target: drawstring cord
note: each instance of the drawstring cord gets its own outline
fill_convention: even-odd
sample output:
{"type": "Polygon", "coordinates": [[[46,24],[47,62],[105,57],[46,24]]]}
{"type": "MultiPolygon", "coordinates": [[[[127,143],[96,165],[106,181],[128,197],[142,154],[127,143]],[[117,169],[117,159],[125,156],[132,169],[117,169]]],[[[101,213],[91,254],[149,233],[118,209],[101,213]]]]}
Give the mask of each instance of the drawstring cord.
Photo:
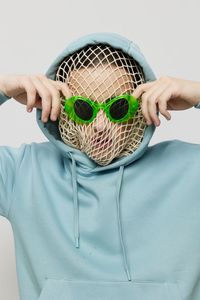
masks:
{"type": "Polygon", "coordinates": [[[78,201],[77,184],[77,179],[76,164],[75,160],[72,154],[69,152],[70,155],[72,159],[72,179],[73,195],[74,213],[74,228],[75,246],[77,248],[79,248],[79,236],[80,238],[79,229],[79,216],[78,201]]]}
{"type": "Polygon", "coordinates": [[[128,280],[131,281],[131,277],[128,266],[127,259],[124,242],[123,240],[123,236],[122,225],[120,211],[120,193],[122,178],[124,170],[124,166],[120,166],[118,179],[117,184],[117,195],[116,199],[117,211],[117,215],[118,227],[120,240],[123,257],[124,268],[126,272],[128,280]]]}
{"type": "MultiPolygon", "coordinates": [[[[123,261],[124,268],[129,282],[130,280],[131,282],[131,276],[129,271],[126,253],[126,251],[123,238],[123,234],[121,218],[120,209],[120,193],[123,174],[124,170],[124,166],[120,166],[118,175],[117,186],[116,204],[117,208],[117,215],[118,229],[121,247],[122,251],[123,261]]],[[[72,182],[73,194],[74,214],[74,227],[75,247],[79,249],[79,240],[80,236],[79,231],[79,214],[77,186],[77,178],[76,163],[72,153],[68,152],[70,154],[72,161],[72,182]]]]}

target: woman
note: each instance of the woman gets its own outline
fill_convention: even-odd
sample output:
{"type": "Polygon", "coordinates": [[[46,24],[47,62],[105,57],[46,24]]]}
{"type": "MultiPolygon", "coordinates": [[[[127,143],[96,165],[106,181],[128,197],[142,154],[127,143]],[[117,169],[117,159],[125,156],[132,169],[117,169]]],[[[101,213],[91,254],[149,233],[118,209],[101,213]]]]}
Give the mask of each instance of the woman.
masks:
{"type": "Polygon", "coordinates": [[[20,294],[22,300],[50,299],[55,300],[78,300],[135,299],[140,300],[199,299],[200,293],[198,278],[200,270],[199,263],[200,243],[199,238],[200,212],[199,169],[198,164],[200,153],[199,145],[176,140],[162,142],[150,147],[148,145],[156,127],[160,125],[159,112],[169,120],[171,116],[168,110],[182,110],[199,106],[200,92],[200,83],[169,77],[156,78],[137,45],[118,34],[100,33],[84,37],[69,45],[50,67],[45,75],[5,75],[0,76],[1,104],[12,97],[22,104],[27,105],[27,111],[37,108],[37,123],[49,141],[42,143],[23,144],[18,148],[0,146],[0,214],[11,222],[14,234],[20,294]]]}

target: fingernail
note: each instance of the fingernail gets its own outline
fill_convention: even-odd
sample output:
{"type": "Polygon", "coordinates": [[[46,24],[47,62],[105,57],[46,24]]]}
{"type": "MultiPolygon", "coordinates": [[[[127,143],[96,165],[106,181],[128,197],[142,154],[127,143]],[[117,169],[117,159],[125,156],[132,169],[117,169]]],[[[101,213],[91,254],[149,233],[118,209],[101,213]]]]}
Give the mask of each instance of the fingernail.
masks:
{"type": "Polygon", "coordinates": [[[51,118],[51,119],[55,121],[57,118],[57,116],[56,115],[52,115],[51,118]]]}

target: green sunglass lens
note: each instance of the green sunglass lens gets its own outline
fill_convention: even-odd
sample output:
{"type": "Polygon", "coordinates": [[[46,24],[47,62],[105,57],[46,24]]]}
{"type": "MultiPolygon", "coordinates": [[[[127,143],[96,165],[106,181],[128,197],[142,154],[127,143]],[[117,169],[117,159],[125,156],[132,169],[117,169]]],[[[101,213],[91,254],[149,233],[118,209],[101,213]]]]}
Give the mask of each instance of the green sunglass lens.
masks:
{"type": "Polygon", "coordinates": [[[74,104],[74,110],[77,116],[82,119],[82,120],[87,121],[91,119],[93,115],[93,109],[86,101],[79,99],[77,99],[74,104]]]}
{"type": "Polygon", "coordinates": [[[118,100],[113,103],[110,107],[110,114],[112,118],[118,120],[124,117],[128,112],[129,108],[129,104],[127,100],[128,99],[122,98],[118,100]]]}

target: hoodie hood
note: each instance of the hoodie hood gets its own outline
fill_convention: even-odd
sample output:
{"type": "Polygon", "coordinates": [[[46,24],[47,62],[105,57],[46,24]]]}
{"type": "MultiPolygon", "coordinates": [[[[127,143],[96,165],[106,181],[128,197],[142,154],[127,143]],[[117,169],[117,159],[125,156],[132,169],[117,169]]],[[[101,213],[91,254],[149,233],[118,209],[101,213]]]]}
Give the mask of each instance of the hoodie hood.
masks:
{"type": "MultiPolygon", "coordinates": [[[[54,122],[49,119],[45,124],[41,120],[42,109],[37,108],[37,121],[39,126],[49,141],[53,143],[59,151],[61,151],[64,158],[64,165],[67,173],[67,158],[71,160],[71,168],[72,186],[74,213],[74,244],[77,249],[81,246],[79,244],[81,228],[79,228],[79,208],[78,191],[77,168],[81,168],[84,169],[85,174],[90,173],[110,170],[115,168],[118,172],[116,186],[116,194],[115,194],[117,213],[117,230],[121,247],[121,251],[124,269],[128,280],[131,281],[130,268],[128,264],[126,250],[123,233],[123,226],[121,218],[120,203],[120,192],[122,184],[124,170],[125,166],[130,164],[142,156],[147,149],[150,140],[156,128],[154,124],[146,127],[142,141],[137,149],[131,154],[125,157],[115,159],[109,164],[105,166],[100,166],[81,151],[67,145],[62,140],[59,131],[59,124],[58,120],[54,122]]],[[[134,58],[139,63],[143,70],[145,82],[155,80],[155,75],[146,61],[138,46],[131,41],[117,34],[109,33],[99,33],[95,34],[90,34],[79,39],[70,44],[55,60],[47,71],[46,76],[51,79],[55,80],[58,67],[65,57],[70,55],[89,44],[97,44],[101,43],[106,44],[123,51],[134,58]]]]}
{"type": "MultiPolygon", "coordinates": [[[[146,127],[143,139],[138,149],[128,156],[114,159],[111,163],[105,166],[100,166],[90,158],[84,153],[79,150],[65,144],[62,140],[59,131],[58,124],[58,120],[54,122],[49,119],[46,123],[43,123],[41,119],[42,110],[37,107],[36,119],[37,117],[37,122],[40,128],[49,141],[50,141],[66,156],[71,157],[71,153],[72,154],[76,162],[80,164],[84,169],[88,169],[89,172],[95,172],[108,170],[114,168],[118,168],[121,166],[125,166],[131,163],[140,157],[141,157],[148,147],[148,145],[156,127],[154,124],[146,127]]],[[[145,82],[155,80],[156,78],[151,68],[144,57],[139,48],[135,43],[122,36],[115,33],[94,33],[82,37],[69,44],[62,52],[54,61],[46,72],[46,76],[51,79],[55,81],[57,70],[60,64],[66,56],[68,56],[90,44],[100,44],[98,43],[106,44],[123,51],[134,58],[140,65],[142,67],[145,79],[145,82]]]]}

